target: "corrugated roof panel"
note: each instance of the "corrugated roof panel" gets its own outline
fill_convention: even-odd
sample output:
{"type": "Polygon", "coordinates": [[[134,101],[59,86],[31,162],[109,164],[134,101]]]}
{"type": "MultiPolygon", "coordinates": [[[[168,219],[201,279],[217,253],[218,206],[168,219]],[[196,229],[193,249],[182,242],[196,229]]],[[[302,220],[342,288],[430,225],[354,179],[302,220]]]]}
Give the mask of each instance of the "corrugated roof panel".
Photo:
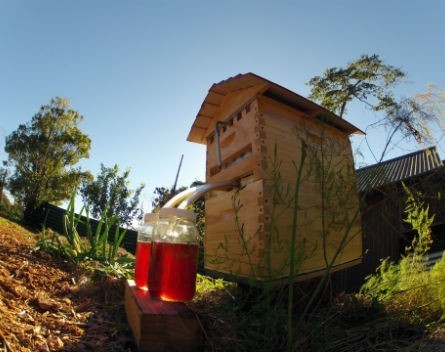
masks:
{"type": "Polygon", "coordinates": [[[412,177],[420,175],[444,166],[443,162],[440,159],[435,147],[431,147],[426,149],[415,152],[356,170],[358,187],[361,192],[377,188],[384,185],[405,180],[412,177]]]}

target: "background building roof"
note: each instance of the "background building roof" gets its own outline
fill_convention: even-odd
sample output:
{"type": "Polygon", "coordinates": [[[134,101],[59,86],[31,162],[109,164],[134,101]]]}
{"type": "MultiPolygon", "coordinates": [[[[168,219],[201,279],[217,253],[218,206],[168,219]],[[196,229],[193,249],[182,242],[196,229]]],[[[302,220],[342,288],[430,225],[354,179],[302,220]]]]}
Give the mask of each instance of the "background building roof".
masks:
{"type": "Polygon", "coordinates": [[[405,180],[431,171],[444,166],[444,165],[439,156],[435,147],[432,147],[408,154],[376,164],[361,168],[356,170],[357,180],[360,193],[361,192],[377,188],[384,185],[405,180]]]}

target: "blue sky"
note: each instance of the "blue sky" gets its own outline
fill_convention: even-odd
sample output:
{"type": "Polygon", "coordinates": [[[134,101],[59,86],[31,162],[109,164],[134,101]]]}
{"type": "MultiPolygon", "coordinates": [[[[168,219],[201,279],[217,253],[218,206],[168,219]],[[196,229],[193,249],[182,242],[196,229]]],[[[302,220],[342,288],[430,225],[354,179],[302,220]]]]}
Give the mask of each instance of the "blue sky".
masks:
{"type": "MultiPolygon", "coordinates": [[[[429,83],[445,89],[445,0],[385,0],[363,1],[354,0],[272,1],[251,0],[225,1],[92,1],[0,0],[0,160],[5,160],[4,139],[22,123],[29,121],[39,108],[56,96],[69,98],[73,107],[86,117],[80,127],[92,140],[90,159],[80,162],[83,168],[97,174],[101,163],[110,166],[117,164],[123,169],[131,167],[131,184],[133,188],[143,182],[147,185],[143,197],[144,208],[149,208],[153,190],[157,186],[172,186],[182,153],[184,160],[179,180],[179,185],[189,185],[193,180],[205,180],[205,147],[185,141],[192,123],[211,85],[238,73],[253,72],[304,96],[310,93],[305,83],[329,67],[342,66],[364,54],[378,54],[386,63],[400,68],[408,73],[407,80],[396,89],[397,96],[408,97],[425,91],[429,83]]],[[[363,130],[377,118],[362,107],[353,105],[345,118],[363,130]]],[[[377,153],[381,150],[384,130],[369,133],[369,141],[377,153]]],[[[392,149],[389,158],[420,148],[413,143],[392,149]]],[[[366,150],[360,163],[373,163],[366,150]]],[[[443,144],[439,149],[441,157],[445,157],[443,144]]],[[[355,147],[361,141],[354,140],[355,147]]]]}

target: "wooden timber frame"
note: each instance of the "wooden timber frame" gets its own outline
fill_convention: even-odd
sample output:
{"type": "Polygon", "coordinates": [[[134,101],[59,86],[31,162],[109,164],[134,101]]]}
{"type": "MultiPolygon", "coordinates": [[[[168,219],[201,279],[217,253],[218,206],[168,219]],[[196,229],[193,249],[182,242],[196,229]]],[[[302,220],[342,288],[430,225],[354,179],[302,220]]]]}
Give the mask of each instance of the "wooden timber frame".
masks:
{"type": "Polygon", "coordinates": [[[240,281],[280,281],[289,276],[292,262],[297,281],[322,275],[328,265],[334,271],[361,263],[362,253],[362,241],[358,194],[349,135],[362,132],[351,124],[314,103],[276,84],[249,72],[213,85],[204,101],[190,132],[187,140],[207,145],[206,183],[239,179],[242,188],[230,191],[212,191],[206,195],[206,214],[204,248],[204,265],[206,270],[240,281]],[[301,181],[298,187],[296,182],[301,168],[301,181]]]}

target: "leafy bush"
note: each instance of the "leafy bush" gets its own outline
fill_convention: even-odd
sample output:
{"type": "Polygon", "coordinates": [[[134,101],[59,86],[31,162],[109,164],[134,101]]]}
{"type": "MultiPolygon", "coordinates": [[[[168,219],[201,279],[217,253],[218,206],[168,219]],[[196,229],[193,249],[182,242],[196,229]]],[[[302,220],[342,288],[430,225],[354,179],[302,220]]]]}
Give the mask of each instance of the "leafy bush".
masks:
{"type": "Polygon", "coordinates": [[[22,207],[18,204],[16,203],[12,204],[3,200],[1,205],[0,210],[1,215],[9,219],[17,222],[21,222],[22,220],[23,215],[23,211],[22,207]]]}
{"type": "Polygon", "coordinates": [[[440,261],[428,269],[428,252],[432,243],[430,227],[434,219],[434,215],[429,215],[429,209],[421,199],[421,194],[410,190],[403,184],[407,196],[405,212],[407,216],[405,222],[409,223],[416,232],[415,236],[410,247],[408,247],[406,255],[397,263],[392,262],[388,259],[384,259],[374,275],[370,275],[361,289],[361,293],[368,295],[380,302],[384,303],[388,310],[394,310],[411,319],[418,319],[422,321],[429,322],[444,318],[445,314],[445,260],[443,256],[440,261]]]}

